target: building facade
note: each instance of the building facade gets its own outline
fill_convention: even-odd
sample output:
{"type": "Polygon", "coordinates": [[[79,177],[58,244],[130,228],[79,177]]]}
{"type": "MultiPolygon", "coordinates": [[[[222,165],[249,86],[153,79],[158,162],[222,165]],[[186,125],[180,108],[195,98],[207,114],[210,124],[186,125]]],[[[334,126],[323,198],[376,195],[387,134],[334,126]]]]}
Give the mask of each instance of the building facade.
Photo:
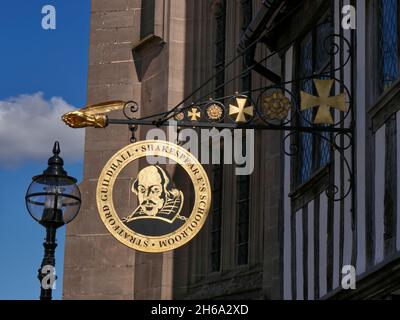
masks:
{"type": "MultiPolygon", "coordinates": [[[[259,299],[394,298],[400,288],[399,263],[400,238],[399,175],[399,89],[398,5],[396,0],[333,0],[274,1],[270,0],[92,0],[88,90],[88,105],[111,100],[137,101],[140,106],[138,116],[143,117],[169,110],[205,83],[186,103],[211,97],[225,103],[224,97],[239,92],[257,100],[261,88],[272,86],[282,89],[295,105],[301,90],[316,95],[312,79],[334,79],[332,94],[346,93],[349,110],[345,115],[337,111],[332,112],[336,128],[349,128],[348,134],[322,131],[317,134],[310,131],[255,130],[255,171],[249,176],[235,176],[235,165],[206,165],[211,184],[213,204],[205,226],[190,243],[174,251],[160,254],[148,254],[132,250],[122,245],[109,234],[99,218],[96,203],[96,187],[101,170],[115,152],[130,143],[131,132],[124,126],[110,126],[105,129],[86,129],[84,175],[81,186],[83,206],[80,215],[67,229],[63,297],[69,299],[259,299]],[[354,265],[357,275],[357,290],[342,290],[342,267],[354,265]],[[356,29],[343,29],[343,9],[347,4],[355,8],[356,29]]],[[[120,188],[115,194],[116,208],[130,198],[130,179],[136,172],[126,172],[120,179],[120,188]]],[[[317,110],[310,109],[291,115],[290,125],[311,128],[317,110]]],[[[144,140],[148,129],[141,126],[135,136],[144,140]]],[[[116,110],[112,115],[117,117],[122,115],[116,110]]]]}

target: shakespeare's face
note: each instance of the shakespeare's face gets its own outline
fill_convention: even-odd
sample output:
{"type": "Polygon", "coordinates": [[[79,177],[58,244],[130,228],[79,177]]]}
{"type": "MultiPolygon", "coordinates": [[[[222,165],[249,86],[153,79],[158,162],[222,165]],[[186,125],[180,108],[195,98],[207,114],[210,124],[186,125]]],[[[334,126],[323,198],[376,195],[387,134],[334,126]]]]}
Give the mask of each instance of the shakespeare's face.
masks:
{"type": "Polygon", "coordinates": [[[158,212],[163,206],[165,201],[163,198],[163,181],[161,176],[156,167],[152,166],[146,168],[139,172],[138,177],[137,193],[140,205],[144,213],[150,216],[155,216],[158,212]]]}

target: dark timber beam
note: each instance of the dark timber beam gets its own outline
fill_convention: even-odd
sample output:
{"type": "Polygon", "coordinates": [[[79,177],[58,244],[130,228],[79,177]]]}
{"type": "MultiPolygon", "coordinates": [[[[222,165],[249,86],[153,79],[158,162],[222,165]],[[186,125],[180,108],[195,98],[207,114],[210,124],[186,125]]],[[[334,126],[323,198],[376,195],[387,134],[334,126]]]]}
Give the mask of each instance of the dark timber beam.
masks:
{"type": "MultiPolygon", "coordinates": [[[[265,67],[260,64],[258,64],[252,69],[263,76],[267,79],[276,84],[278,84],[282,82],[282,77],[275,73],[269,69],[265,67]]],[[[256,63],[255,61],[254,63],[256,63]]]]}

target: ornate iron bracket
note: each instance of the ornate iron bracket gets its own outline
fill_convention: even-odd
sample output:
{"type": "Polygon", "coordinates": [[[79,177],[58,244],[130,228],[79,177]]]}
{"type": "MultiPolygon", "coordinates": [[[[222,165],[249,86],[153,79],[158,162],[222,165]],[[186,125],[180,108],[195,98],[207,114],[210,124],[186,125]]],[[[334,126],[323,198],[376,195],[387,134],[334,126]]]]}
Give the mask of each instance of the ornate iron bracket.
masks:
{"type": "Polygon", "coordinates": [[[288,156],[297,156],[301,147],[299,143],[298,135],[305,133],[314,135],[330,144],[331,150],[338,153],[350,178],[348,190],[339,192],[340,187],[336,186],[327,191],[327,196],[336,201],[340,201],[350,195],[354,185],[353,168],[354,155],[353,148],[355,127],[352,92],[343,80],[334,77],[335,72],[341,70],[351,61],[352,51],[350,42],[340,35],[334,34],[327,37],[324,41],[324,47],[327,53],[332,56],[342,53],[341,65],[319,73],[269,86],[264,87],[213,99],[196,101],[186,106],[180,106],[162,113],[139,118],[135,117],[139,110],[138,102],[130,101],[125,103],[113,102],[96,105],[96,114],[91,110],[91,106],[64,115],[63,120],[69,125],[76,128],[89,126],[98,127],[105,127],[109,125],[127,125],[132,134],[131,143],[136,141],[135,133],[140,125],[161,127],[173,125],[179,128],[199,128],[272,130],[284,132],[283,142],[285,147],[283,152],[288,156]],[[286,89],[290,87],[299,88],[300,81],[314,81],[317,91],[316,97],[312,92],[303,93],[296,92],[286,89]],[[108,111],[122,109],[125,119],[118,119],[110,118],[103,113],[108,111]],[[304,109],[312,107],[320,108],[312,120],[304,115],[304,109]],[[341,96],[330,96],[331,86],[340,88],[341,96]],[[334,107],[338,109],[335,113],[330,108],[334,107]]]}

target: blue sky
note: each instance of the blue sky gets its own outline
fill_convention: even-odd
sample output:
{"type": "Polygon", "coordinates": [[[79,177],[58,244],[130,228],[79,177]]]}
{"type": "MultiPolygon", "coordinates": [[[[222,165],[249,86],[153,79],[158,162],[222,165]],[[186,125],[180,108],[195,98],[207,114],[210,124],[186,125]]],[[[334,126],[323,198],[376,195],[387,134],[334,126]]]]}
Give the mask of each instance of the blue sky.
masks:
{"type": "MultiPolygon", "coordinates": [[[[15,0],[2,2],[0,13],[0,187],[0,299],[38,299],[40,288],[36,273],[44,253],[42,245],[45,230],[31,219],[25,207],[24,196],[33,176],[42,172],[46,167],[47,160],[51,154],[52,143],[58,139],[61,143],[61,155],[65,161],[65,170],[80,181],[82,177],[82,155],[83,133],[64,127],[59,120],[60,114],[73,108],[83,106],[86,101],[86,93],[89,35],[90,0],[15,0]],[[56,9],[56,30],[44,30],[40,24],[44,15],[41,12],[44,5],[53,5],[56,9]]],[[[61,228],[57,233],[58,245],[56,253],[56,266],[58,278],[53,298],[60,299],[62,292],[62,273],[64,249],[65,228],[61,228]]]]}

